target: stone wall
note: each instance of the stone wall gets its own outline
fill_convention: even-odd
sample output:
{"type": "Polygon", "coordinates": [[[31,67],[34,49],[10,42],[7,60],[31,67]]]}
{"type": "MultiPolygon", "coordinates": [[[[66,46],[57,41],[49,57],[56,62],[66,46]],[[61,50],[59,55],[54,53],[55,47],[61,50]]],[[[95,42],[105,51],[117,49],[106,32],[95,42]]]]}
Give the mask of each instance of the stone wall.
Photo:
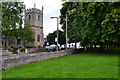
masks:
{"type": "Polygon", "coordinates": [[[11,56],[5,57],[6,56],[2,57],[2,70],[4,70],[14,67],[19,66],[25,64],[32,63],[33,62],[45,60],[58,57],[69,55],[74,53],[78,53],[77,52],[76,50],[69,50],[65,51],[67,50],[62,50],[62,51],[48,52],[40,52],[28,54],[24,54],[11,56]]]}
{"type": "Polygon", "coordinates": [[[37,49],[35,48],[27,48],[27,52],[25,53],[32,53],[37,51],[37,49]]]}

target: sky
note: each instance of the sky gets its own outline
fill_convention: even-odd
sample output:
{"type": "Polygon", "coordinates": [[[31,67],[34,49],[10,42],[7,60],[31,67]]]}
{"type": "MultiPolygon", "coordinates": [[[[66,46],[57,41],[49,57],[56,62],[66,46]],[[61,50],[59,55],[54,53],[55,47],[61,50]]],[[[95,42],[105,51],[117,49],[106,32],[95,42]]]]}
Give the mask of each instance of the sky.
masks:
{"type": "MultiPolygon", "coordinates": [[[[50,19],[50,17],[58,17],[60,16],[60,10],[62,7],[62,0],[22,0],[24,3],[26,7],[26,9],[33,8],[35,3],[36,7],[37,8],[41,10],[42,10],[42,6],[44,6],[43,17],[43,28],[44,38],[45,36],[45,39],[48,34],[53,32],[53,31],[57,30],[57,19],[55,18],[54,19],[50,19]]],[[[59,28],[61,31],[61,26],[59,23],[59,28]]]]}

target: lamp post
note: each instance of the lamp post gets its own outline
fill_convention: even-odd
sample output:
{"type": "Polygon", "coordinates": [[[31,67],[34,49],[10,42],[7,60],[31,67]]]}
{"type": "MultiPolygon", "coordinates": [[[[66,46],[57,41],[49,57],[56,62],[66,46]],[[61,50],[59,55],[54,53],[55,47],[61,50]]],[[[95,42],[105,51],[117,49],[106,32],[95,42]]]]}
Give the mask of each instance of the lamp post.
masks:
{"type": "Polygon", "coordinates": [[[67,12],[66,15],[66,51],[67,49],[67,38],[68,40],[67,35],[67,12]]]}
{"type": "Polygon", "coordinates": [[[58,35],[59,37],[58,32],[59,22],[59,18],[57,17],[50,17],[51,19],[56,18],[57,20],[57,52],[58,50],[58,35]]]}

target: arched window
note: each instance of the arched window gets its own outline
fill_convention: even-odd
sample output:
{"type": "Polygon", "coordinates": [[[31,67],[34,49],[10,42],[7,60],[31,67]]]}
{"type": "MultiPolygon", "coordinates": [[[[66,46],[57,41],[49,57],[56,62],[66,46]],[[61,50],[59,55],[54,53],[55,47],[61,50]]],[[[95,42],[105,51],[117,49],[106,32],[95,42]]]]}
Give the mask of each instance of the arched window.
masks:
{"type": "Polygon", "coordinates": [[[5,41],[4,47],[7,47],[7,41],[5,41]]]}
{"type": "Polygon", "coordinates": [[[2,46],[4,46],[4,41],[2,41],[2,46]]]}
{"type": "Polygon", "coordinates": [[[38,20],[40,20],[40,15],[38,15],[38,20]]]}
{"type": "Polygon", "coordinates": [[[40,42],[40,35],[38,35],[37,38],[37,42],[40,42]]]}
{"type": "Polygon", "coordinates": [[[29,15],[29,20],[31,20],[31,15],[29,15]]]}

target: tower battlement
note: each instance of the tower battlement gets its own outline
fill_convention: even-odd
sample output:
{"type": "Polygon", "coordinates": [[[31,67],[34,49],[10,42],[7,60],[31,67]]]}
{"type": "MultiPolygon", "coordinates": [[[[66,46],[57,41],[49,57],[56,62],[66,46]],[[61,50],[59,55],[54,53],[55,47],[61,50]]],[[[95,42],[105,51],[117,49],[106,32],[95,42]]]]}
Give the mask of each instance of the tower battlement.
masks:
{"type": "Polygon", "coordinates": [[[36,8],[33,8],[25,10],[26,14],[27,13],[35,12],[43,14],[43,10],[41,10],[36,8]]]}

